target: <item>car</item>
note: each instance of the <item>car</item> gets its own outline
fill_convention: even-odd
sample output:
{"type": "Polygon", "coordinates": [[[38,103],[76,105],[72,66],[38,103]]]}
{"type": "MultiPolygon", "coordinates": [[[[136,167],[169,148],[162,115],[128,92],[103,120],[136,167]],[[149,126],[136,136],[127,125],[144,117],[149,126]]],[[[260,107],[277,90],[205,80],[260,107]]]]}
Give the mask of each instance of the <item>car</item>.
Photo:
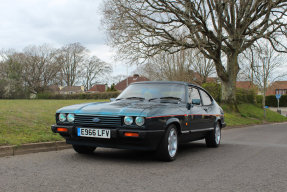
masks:
{"type": "Polygon", "coordinates": [[[155,151],[158,158],[165,161],[171,161],[176,159],[179,144],[197,140],[205,139],[207,147],[219,147],[221,138],[221,129],[226,126],[223,110],[206,90],[199,86],[185,82],[169,81],[147,81],[143,82],[137,82],[130,85],[115,99],[113,99],[109,102],[100,102],[80,104],[73,105],[61,108],[56,113],[56,124],[51,126],[53,132],[58,133],[66,139],[66,143],[71,144],[76,152],[83,154],[93,153],[97,147],[143,150],[148,150],[155,151]]]}

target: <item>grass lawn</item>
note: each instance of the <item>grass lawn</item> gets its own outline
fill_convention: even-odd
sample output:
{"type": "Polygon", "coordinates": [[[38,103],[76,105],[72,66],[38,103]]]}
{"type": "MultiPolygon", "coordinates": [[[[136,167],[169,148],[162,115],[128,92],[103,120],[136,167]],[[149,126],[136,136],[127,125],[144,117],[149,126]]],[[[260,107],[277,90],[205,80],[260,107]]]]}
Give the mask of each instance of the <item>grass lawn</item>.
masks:
{"type": "MultiPolygon", "coordinates": [[[[59,135],[51,132],[50,126],[55,123],[55,111],[61,107],[78,103],[95,102],[95,100],[0,100],[0,145],[18,145],[27,143],[64,140],[59,135]]],[[[223,106],[226,122],[228,126],[246,125],[251,124],[257,124],[265,122],[280,122],[287,121],[287,118],[269,110],[267,110],[267,120],[265,121],[263,117],[263,110],[254,105],[246,104],[239,105],[240,113],[231,113],[226,106],[223,106]]]]}
{"type": "Polygon", "coordinates": [[[17,145],[25,143],[41,142],[48,141],[56,141],[63,140],[59,135],[51,132],[51,125],[55,123],[55,113],[58,108],[69,105],[80,103],[95,102],[95,100],[0,100],[0,145],[17,145]]]}
{"type": "Polygon", "coordinates": [[[247,104],[240,104],[238,106],[240,113],[236,113],[232,112],[228,109],[228,107],[223,105],[222,107],[225,113],[225,120],[228,126],[238,126],[242,125],[259,124],[267,122],[282,122],[287,121],[287,117],[285,117],[279,114],[268,109],[266,109],[266,121],[264,118],[264,110],[261,108],[255,105],[247,104]]]}

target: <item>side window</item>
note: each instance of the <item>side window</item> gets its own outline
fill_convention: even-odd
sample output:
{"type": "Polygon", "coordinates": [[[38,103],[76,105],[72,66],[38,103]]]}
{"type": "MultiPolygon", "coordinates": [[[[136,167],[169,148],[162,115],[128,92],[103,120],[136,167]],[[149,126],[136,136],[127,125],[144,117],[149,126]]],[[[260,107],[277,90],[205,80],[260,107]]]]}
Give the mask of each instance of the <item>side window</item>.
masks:
{"type": "Polygon", "coordinates": [[[200,91],[202,99],[203,105],[211,105],[212,103],[212,101],[209,95],[205,92],[201,90],[200,91]]]}
{"type": "Polygon", "coordinates": [[[201,101],[200,96],[198,90],[198,89],[190,87],[188,89],[188,103],[192,103],[192,99],[193,101],[197,101],[200,105],[201,101]]]}

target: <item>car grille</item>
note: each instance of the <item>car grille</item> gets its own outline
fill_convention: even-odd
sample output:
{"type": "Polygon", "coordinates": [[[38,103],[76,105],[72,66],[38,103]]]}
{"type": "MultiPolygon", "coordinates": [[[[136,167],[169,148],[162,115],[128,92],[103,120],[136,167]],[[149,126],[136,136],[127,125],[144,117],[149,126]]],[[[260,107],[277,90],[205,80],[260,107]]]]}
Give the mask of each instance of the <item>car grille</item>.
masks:
{"type": "Polygon", "coordinates": [[[81,115],[75,115],[75,121],[74,121],[76,126],[94,127],[97,126],[102,127],[121,126],[122,123],[121,118],[120,116],[105,116],[81,115]],[[96,118],[100,121],[98,122],[94,122],[95,118],[96,118]]]}

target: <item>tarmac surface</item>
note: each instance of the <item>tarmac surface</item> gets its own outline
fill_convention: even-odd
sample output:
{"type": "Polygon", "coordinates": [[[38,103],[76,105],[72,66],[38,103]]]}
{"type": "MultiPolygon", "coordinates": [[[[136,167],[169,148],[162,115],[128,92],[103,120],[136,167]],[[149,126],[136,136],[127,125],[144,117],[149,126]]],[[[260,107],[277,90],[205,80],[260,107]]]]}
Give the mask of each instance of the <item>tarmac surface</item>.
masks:
{"type": "Polygon", "coordinates": [[[166,192],[216,191],[224,192],[229,191],[287,191],[287,123],[283,124],[270,124],[241,128],[227,129],[222,132],[223,136],[221,146],[217,148],[206,148],[203,141],[186,144],[180,147],[177,159],[169,163],[157,161],[154,157],[152,152],[147,152],[124,150],[99,148],[91,155],[80,155],[70,149],[13,156],[0,158],[0,192],[13,191],[30,192],[74,191],[83,192],[89,191],[98,192],[126,191],[166,192]]]}

